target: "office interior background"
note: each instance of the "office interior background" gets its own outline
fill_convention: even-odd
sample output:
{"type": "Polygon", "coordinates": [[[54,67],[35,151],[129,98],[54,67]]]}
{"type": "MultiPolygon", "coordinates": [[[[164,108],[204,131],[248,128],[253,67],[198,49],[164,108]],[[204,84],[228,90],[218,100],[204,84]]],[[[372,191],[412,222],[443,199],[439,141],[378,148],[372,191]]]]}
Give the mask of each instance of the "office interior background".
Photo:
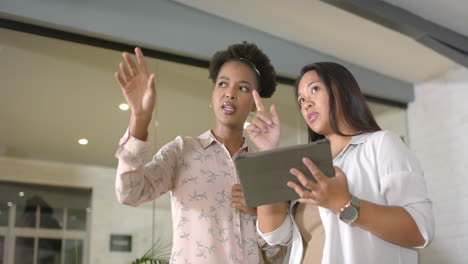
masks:
{"type": "Polygon", "coordinates": [[[468,238],[468,178],[468,138],[468,2],[464,0],[365,1],[361,0],[337,1],[266,1],[218,1],[214,0],[184,1],[143,0],[134,2],[121,0],[71,1],[0,0],[0,7],[0,260],[0,264],[27,263],[128,263],[142,256],[157,241],[170,246],[172,237],[169,195],[136,208],[118,204],[114,191],[114,184],[117,161],[114,156],[119,140],[128,126],[129,111],[118,108],[125,101],[113,76],[121,59],[121,52],[140,45],[148,57],[148,67],[156,73],[158,98],[150,131],[154,143],[152,153],[178,135],[197,136],[212,126],[213,118],[209,105],[212,86],[207,69],[209,57],[216,51],[244,40],[255,43],[268,54],[279,75],[279,85],[275,94],[266,104],[276,104],[282,121],[282,146],[307,142],[306,126],[298,112],[293,93],[293,81],[303,65],[319,61],[335,61],[346,65],[356,77],[380,126],[397,133],[417,156],[423,166],[436,220],[436,238],[429,247],[419,251],[421,264],[466,263],[468,238]],[[80,144],[79,139],[87,139],[87,145],[80,144]]]}

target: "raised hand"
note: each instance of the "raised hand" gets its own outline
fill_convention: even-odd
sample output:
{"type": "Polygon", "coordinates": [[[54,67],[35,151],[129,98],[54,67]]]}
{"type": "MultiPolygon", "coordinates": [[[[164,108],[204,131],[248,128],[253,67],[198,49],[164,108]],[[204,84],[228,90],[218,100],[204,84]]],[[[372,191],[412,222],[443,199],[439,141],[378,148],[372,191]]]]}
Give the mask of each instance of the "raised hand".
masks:
{"type": "Polygon", "coordinates": [[[271,105],[270,109],[270,113],[267,113],[261,98],[256,90],[254,90],[253,95],[257,111],[255,117],[247,128],[247,132],[251,140],[257,147],[261,151],[269,150],[277,148],[279,143],[280,131],[280,122],[279,117],[277,113],[275,105],[271,105]]]}
{"type": "Polygon", "coordinates": [[[291,181],[287,183],[290,188],[294,189],[299,196],[300,197],[299,202],[304,203],[308,203],[327,208],[335,212],[340,212],[340,209],[344,207],[351,198],[345,173],[339,167],[334,167],[335,171],[335,177],[330,178],[325,176],[321,170],[308,158],[303,158],[303,162],[318,182],[315,182],[306,177],[303,172],[293,167],[290,171],[291,174],[297,177],[301,184],[297,184],[291,181]]]}
{"type": "Polygon", "coordinates": [[[251,208],[247,207],[245,200],[244,195],[242,188],[240,184],[236,184],[232,186],[231,194],[232,198],[231,205],[232,208],[235,208],[248,214],[252,216],[256,216],[257,214],[257,209],[255,208],[251,208]]]}
{"type": "Polygon", "coordinates": [[[154,74],[149,75],[147,69],[143,54],[140,48],[135,48],[135,52],[139,67],[137,67],[130,54],[126,52],[122,53],[122,56],[125,62],[120,62],[119,67],[122,73],[115,72],[115,77],[120,85],[124,96],[131,109],[133,116],[140,117],[140,116],[146,119],[150,119],[155,105],[155,100],[156,94],[154,82],[155,76],[154,74]]]}

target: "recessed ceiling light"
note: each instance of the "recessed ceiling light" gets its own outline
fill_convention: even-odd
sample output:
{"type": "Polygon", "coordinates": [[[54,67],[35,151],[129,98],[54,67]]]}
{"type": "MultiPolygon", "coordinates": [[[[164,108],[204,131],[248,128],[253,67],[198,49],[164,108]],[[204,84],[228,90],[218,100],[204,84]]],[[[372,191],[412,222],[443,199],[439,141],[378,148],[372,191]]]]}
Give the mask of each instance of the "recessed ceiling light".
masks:
{"type": "Polygon", "coordinates": [[[127,111],[129,109],[129,105],[125,103],[123,103],[119,105],[119,108],[123,111],[127,111]]]}
{"type": "Polygon", "coordinates": [[[7,203],[8,207],[10,207],[14,204],[11,202],[9,202],[7,203]]]}
{"type": "Polygon", "coordinates": [[[88,144],[88,140],[84,138],[80,139],[79,139],[78,143],[79,141],[79,144],[83,145],[87,145],[88,144]]]}
{"type": "Polygon", "coordinates": [[[22,197],[24,196],[24,192],[19,192],[19,196],[22,197]]]}
{"type": "Polygon", "coordinates": [[[244,129],[248,129],[246,128],[251,124],[249,122],[245,122],[244,125],[244,129]]]}

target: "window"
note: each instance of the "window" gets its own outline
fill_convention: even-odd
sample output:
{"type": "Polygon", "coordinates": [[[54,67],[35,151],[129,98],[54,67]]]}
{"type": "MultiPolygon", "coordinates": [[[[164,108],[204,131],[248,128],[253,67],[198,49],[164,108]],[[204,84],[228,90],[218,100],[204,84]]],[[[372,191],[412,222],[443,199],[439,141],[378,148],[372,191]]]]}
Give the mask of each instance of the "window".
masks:
{"type": "Polygon", "coordinates": [[[89,218],[91,211],[90,204],[91,190],[87,189],[57,187],[51,186],[24,184],[0,181],[0,264],[45,264],[86,263],[89,228],[89,218]]]}
{"type": "Polygon", "coordinates": [[[5,242],[4,242],[5,240],[3,236],[0,236],[0,264],[3,264],[4,263],[3,258],[4,260],[4,252],[5,242]]]}

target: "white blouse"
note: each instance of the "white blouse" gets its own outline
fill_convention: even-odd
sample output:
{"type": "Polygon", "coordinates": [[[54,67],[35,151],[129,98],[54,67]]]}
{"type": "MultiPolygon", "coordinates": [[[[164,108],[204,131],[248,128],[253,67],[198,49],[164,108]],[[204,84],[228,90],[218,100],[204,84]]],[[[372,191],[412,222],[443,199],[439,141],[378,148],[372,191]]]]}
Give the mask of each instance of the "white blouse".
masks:
{"type": "MultiPolygon", "coordinates": [[[[422,170],[417,159],[397,135],[389,131],[380,131],[353,136],[349,143],[333,161],[334,165],[342,169],[347,177],[350,192],[359,198],[376,204],[392,206],[401,206],[412,216],[426,242],[422,247],[426,247],[432,240],[434,235],[434,221],[431,201],[428,196],[427,190],[422,170]]],[[[399,246],[381,239],[363,229],[342,222],[337,214],[323,207],[319,207],[320,216],[324,225],[325,233],[325,241],[322,264],[332,264],[336,263],[351,264],[372,263],[387,264],[418,264],[418,255],[416,249],[399,246]]],[[[289,264],[301,263],[303,252],[302,238],[291,214],[291,209],[297,201],[292,201],[290,207],[290,212],[281,226],[269,233],[262,233],[257,224],[258,233],[270,244],[292,244],[289,264]]]]}

